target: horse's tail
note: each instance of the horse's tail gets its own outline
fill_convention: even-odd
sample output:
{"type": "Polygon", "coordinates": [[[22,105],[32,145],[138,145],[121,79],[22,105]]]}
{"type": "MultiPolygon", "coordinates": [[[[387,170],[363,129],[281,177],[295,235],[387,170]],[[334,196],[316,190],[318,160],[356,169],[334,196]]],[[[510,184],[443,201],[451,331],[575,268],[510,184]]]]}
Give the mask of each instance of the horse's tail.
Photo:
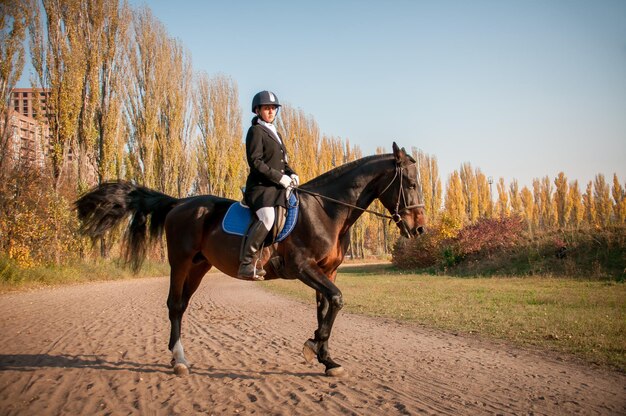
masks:
{"type": "Polygon", "coordinates": [[[127,216],[133,215],[125,233],[123,255],[126,263],[133,271],[137,272],[144,261],[149,241],[153,241],[162,235],[166,216],[172,208],[178,204],[180,200],[151,189],[123,181],[116,181],[101,184],[82,196],[74,203],[81,223],[80,231],[94,240],[103,237],[107,232],[121,223],[127,216]],[[148,233],[148,217],[150,221],[148,233]]]}

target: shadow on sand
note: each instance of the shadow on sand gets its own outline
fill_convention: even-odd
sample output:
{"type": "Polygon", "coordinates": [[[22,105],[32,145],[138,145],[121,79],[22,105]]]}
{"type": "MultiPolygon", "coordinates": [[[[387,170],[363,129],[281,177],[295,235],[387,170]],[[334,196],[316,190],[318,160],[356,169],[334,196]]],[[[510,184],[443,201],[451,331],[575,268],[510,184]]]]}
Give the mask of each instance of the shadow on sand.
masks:
{"type": "MultiPolygon", "coordinates": [[[[161,373],[174,376],[171,366],[165,364],[141,363],[126,360],[114,361],[108,361],[96,355],[79,355],[75,356],[63,354],[59,355],[41,354],[6,354],[0,356],[0,373],[8,371],[32,372],[42,368],[87,369],[110,371],[127,371],[141,373],[161,373]]],[[[265,371],[248,371],[239,369],[219,368],[212,367],[206,368],[199,368],[193,365],[190,370],[192,374],[219,379],[260,379],[268,375],[283,375],[301,377],[319,377],[321,373],[311,372],[265,371]]]]}

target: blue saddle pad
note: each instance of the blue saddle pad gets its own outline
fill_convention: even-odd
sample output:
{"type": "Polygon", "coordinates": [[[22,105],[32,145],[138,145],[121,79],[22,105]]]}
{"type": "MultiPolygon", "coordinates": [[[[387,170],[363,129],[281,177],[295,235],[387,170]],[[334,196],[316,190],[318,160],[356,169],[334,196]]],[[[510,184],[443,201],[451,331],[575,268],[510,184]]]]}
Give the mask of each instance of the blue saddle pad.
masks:
{"type": "MultiPolygon", "coordinates": [[[[241,236],[245,235],[249,226],[252,221],[252,214],[250,209],[244,206],[239,202],[234,202],[229,208],[222,222],[222,227],[225,232],[229,234],[241,236]]],[[[282,242],[293,230],[297,221],[299,206],[296,195],[292,192],[289,199],[288,204],[287,214],[284,226],[276,238],[274,242],[282,242]]]]}

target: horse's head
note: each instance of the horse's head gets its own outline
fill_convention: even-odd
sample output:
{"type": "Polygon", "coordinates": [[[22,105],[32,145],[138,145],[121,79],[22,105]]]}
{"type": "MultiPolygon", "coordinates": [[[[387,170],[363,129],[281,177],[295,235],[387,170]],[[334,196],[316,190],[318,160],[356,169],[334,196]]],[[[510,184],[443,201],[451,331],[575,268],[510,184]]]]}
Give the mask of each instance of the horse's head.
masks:
{"type": "Polygon", "coordinates": [[[389,182],[382,185],[384,187],[379,195],[379,199],[385,207],[392,215],[394,221],[400,230],[403,236],[409,238],[422,234],[425,230],[426,219],[418,173],[417,162],[394,142],[393,145],[393,152],[395,159],[395,173],[389,178],[389,182]]]}

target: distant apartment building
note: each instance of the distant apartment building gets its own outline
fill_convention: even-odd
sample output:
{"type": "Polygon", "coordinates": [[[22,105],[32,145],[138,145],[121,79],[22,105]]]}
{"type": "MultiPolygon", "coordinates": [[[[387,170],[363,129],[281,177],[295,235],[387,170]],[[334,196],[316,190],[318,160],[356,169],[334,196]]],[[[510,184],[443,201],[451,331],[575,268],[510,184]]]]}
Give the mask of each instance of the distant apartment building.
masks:
{"type": "Polygon", "coordinates": [[[50,142],[49,129],[45,115],[48,108],[47,97],[48,91],[26,88],[15,88],[11,94],[11,104],[8,111],[8,117],[0,116],[0,131],[4,131],[4,123],[8,121],[7,143],[3,150],[14,163],[29,164],[43,168],[45,161],[45,157],[49,150],[50,142]]]}
{"type": "Polygon", "coordinates": [[[12,107],[14,111],[21,114],[21,115],[36,119],[38,115],[42,116],[41,118],[45,123],[48,106],[48,90],[43,89],[21,88],[14,88],[11,93],[12,107]]]}

